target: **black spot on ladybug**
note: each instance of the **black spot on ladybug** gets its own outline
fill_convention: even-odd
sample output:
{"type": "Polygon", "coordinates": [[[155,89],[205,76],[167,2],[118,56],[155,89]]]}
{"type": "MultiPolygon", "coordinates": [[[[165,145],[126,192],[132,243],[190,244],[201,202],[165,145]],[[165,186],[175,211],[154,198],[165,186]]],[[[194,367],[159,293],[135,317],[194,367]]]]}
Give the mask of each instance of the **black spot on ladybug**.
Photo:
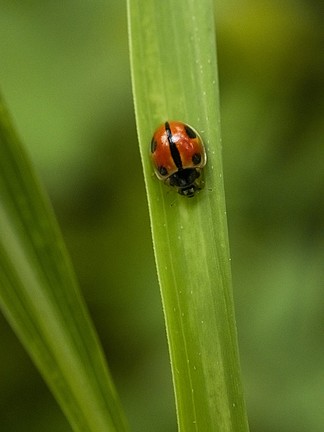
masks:
{"type": "Polygon", "coordinates": [[[198,165],[201,161],[201,154],[199,153],[195,153],[192,157],[192,161],[194,165],[198,165]]]}
{"type": "Polygon", "coordinates": [[[192,129],[187,125],[183,126],[185,127],[185,130],[188,136],[188,137],[193,139],[196,138],[196,134],[194,130],[192,129]]]}
{"type": "Polygon", "coordinates": [[[161,175],[162,176],[166,176],[168,173],[167,169],[163,166],[160,166],[158,169],[158,170],[161,175]]]}
{"type": "Polygon", "coordinates": [[[156,149],[157,145],[157,142],[154,138],[154,136],[151,141],[151,153],[154,153],[156,149]]]}
{"type": "Polygon", "coordinates": [[[168,122],[166,122],[165,125],[166,132],[170,150],[172,158],[175,164],[178,169],[182,169],[182,163],[180,153],[174,141],[173,142],[173,138],[170,126],[168,122]]]}

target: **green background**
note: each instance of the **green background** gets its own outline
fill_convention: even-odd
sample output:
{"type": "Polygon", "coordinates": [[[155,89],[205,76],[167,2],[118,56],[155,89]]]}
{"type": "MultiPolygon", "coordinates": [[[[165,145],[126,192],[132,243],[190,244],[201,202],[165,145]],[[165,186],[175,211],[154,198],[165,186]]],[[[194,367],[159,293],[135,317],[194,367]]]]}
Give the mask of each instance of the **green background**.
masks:
{"type": "MultiPolygon", "coordinates": [[[[252,432],[321,432],[324,427],[324,346],[323,342],[324,306],[323,298],[324,276],[324,99],[323,90],[324,60],[321,56],[323,33],[320,1],[247,0],[219,2],[216,7],[225,182],[236,309],[243,377],[252,432]]],[[[128,55],[126,5],[120,1],[17,1],[0,0],[0,85],[20,134],[52,200],[85,297],[105,351],[133,431],[176,431],[174,403],[161,304],[153,257],[147,207],[135,129],[128,55]]],[[[69,426],[41,378],[2,316],[0,320],[0,426],[3,431],[71,431],[69,426]]]]}

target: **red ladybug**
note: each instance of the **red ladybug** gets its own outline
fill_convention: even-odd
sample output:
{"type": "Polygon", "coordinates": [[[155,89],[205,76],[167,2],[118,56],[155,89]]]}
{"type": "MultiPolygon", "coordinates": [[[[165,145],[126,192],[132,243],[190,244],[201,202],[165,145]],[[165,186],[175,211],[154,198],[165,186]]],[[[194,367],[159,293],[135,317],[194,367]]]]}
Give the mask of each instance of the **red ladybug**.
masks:
{"type": "Polygon", "coordinates": [[[163,181],[176,189],[179,194],[188,197],[193,197],[197,191],[201,190],[199,179],[201,172],[207,161],[205,149],[202,141],[198,133],[190,126],[184,123],[177,121],[167,121],[156,129],[151,141],[151,155],[154,166],[156,176],[163,181]]]}

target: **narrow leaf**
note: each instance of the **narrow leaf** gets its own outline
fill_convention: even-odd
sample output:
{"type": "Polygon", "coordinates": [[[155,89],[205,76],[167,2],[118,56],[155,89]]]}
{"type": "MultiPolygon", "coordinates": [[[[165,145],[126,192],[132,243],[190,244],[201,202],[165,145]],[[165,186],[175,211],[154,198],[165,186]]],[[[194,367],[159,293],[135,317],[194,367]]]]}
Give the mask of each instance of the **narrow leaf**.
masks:
{"type": "Polygon", "coordinates": [[[102,351],[82,298],[52,210],[23,149],[11,126],[9,117],[0,98],[0,307],[51,389],[67,417],[74,431],[94,432],[109,431],[126,431],[125,422],[112,381],[106,366],[102,351]]]}
{"type": "Polygon", "coordinates": [[[129,33],[133,87],[138,133],[150,212],[154,248],[165,316],[174,384],[179,427],[181,431],[238,431],[243,432],[248,430],[240,376],[231,282],[230,260],[227,229],[221,150],[219,103],[213,7],[211,0],[145,0],[128,0],[129,33]],[[154,176],[149,153],[149,146],[154,130],[166,120],[180,120],[194,127],[202,135],[208,154],[208,161],[205,170],[205,188],[193,198],[180,197],[154,176]]]}

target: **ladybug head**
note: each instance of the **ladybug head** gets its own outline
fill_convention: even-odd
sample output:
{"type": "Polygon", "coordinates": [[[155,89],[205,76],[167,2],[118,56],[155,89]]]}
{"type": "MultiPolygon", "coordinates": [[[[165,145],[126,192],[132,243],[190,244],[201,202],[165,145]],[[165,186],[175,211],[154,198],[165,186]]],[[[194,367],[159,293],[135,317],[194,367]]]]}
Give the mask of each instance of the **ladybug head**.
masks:
{"type": "Polygon", "coordinates": [[[193,168],[189,168],[187,169],[183,169],[178,171],[169,177],[168,180],[169,185],[176,188],[179,194],[188,197],[192,197],[195,195],[196,191],[202,189],[198,185],[196,181],[200,175],[200,170],[193,168]]]}

